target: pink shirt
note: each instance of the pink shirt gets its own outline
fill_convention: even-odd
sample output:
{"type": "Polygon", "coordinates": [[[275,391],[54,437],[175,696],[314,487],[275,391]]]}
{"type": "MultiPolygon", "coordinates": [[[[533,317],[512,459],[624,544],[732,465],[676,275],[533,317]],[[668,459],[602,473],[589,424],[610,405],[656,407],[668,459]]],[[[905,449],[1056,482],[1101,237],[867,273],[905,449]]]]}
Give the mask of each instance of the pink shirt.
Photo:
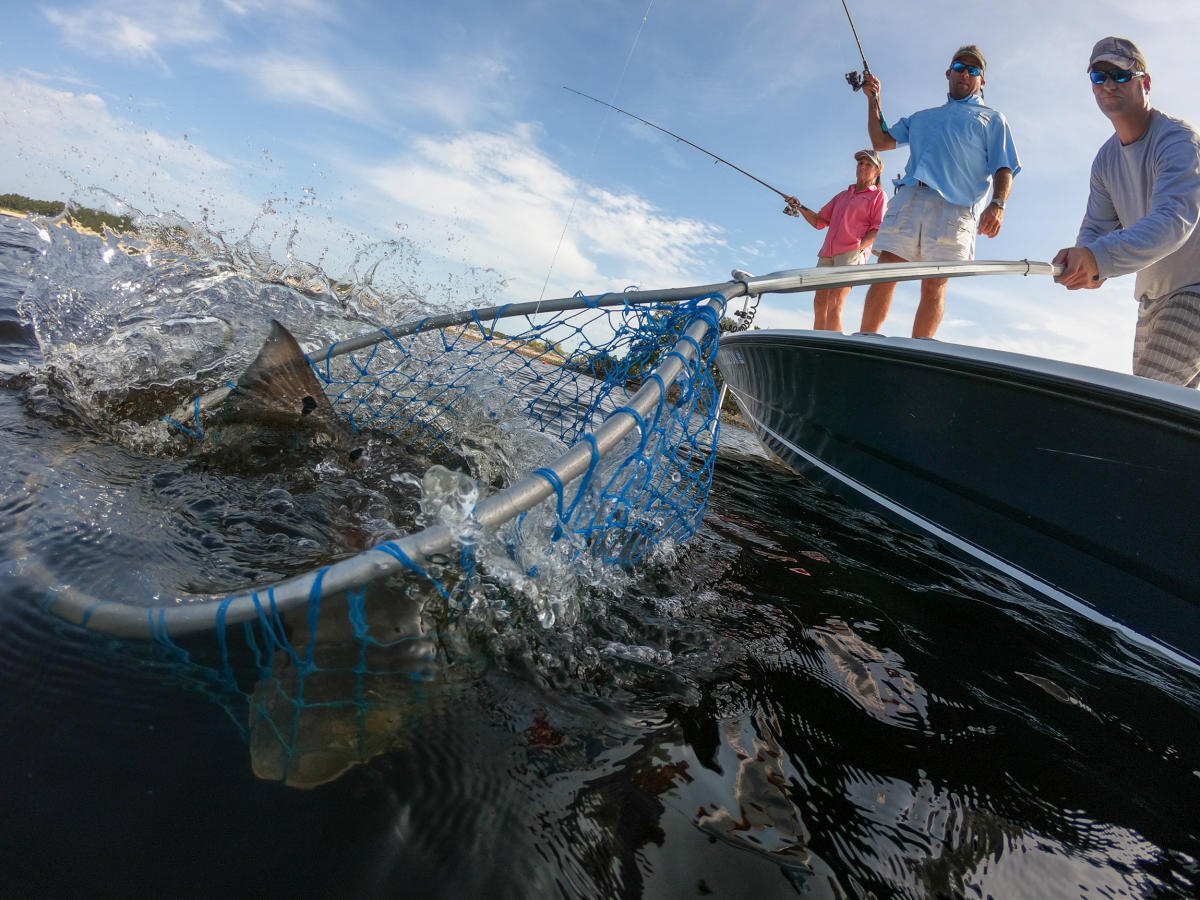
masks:
{"type": "Polygon", "coordinates": [[[887,194],[872,183],[866,190],[857,191],[855,184],[834,197],[817,214],[829,223],[829,231],[819,253],[819,257],[831,257],[857,248],[866,232],[879,228],[888,204],[887,194]]]}

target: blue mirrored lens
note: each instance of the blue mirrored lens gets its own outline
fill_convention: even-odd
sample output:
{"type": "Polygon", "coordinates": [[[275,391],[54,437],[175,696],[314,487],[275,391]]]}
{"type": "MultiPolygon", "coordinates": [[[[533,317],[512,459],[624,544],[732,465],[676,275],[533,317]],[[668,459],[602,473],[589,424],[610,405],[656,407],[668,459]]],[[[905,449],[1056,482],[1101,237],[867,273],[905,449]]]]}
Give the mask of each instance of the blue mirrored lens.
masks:
{"type": "Polygon", "coordinates": [[[979,77],[982,73],[981,67],[966,64],[956,60],[951,67],[954,72],[961,72],[965,70],[973,77],[979,77]]]}
{"type": "Polygon", "coordinates": [[[1092,70],[1089,74],[1093,83],[1098,85],[1103,84],[1106,80],[1110,78],[1116,83],[1123,84],[1129,82],[1135,75],[1139,75],[1144,73],[1126,69],[1118,69],[1105,72],[1103,71],[1092,70]]]}

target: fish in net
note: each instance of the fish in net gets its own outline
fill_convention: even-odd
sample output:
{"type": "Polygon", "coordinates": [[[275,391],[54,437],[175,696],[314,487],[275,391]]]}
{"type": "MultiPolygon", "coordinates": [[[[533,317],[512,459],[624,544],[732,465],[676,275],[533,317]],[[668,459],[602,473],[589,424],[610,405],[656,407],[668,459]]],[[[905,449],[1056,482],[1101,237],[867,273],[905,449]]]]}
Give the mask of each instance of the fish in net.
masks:
{"type": "Polygon", "coordinates": [[[257,775],[299,787],[314,787],[400,743],[409,728],[452,696],[472,670],[471,634],[517,620],[546,628],[571,619],[572,589],[561,584],[582,566],[627,570],[656,548],[676,546],[696,531],[706,507],[719,432],[719,397],[713,367],[725,294],[700,289],[569,298],[423,319],[326,347],[305,357],[285,327],[276,322],[257,360],[240,379],[196,399],[167,418],[206,465],[250,465],[257,471],[312,464],[312,453],[331,451],[349,465],[387,442],[382,461],[398,465],[395,477],[420,480],[427,511],[414,531],[289,578],[228,592],[153,591],[151,597],[93,595],[83,584],[55,585],[44,604],[60,617],[109,636],[152,640],[184,679],[237,706],[257,775]],[[544,453],[496,463],[505,430],[544,434],[544,453]]]}

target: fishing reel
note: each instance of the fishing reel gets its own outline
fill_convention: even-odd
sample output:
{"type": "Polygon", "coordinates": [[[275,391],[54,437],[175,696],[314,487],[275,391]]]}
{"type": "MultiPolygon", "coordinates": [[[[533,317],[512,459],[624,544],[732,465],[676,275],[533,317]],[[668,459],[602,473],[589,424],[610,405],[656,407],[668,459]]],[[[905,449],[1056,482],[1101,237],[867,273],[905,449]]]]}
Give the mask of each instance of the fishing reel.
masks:
{"type": "Polygon", "coordinates": [[[855,92],[859,91],[863,86],[864,80],[861,72],[856,71],[846,73],[845,77],[846,81],[855,92]]]}
{"type": "Polygon", "coordinates": [[[799,211],[794,208],[789,204],[782,209],[783,213],[793,217],[799,217],[800,215],[799,211]]]}

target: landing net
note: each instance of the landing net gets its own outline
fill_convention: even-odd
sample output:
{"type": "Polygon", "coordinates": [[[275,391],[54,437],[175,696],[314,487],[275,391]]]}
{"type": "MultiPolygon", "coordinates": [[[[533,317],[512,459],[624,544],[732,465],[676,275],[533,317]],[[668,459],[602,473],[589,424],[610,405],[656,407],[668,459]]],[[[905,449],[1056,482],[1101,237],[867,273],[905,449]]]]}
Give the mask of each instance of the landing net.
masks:
{"type": "MultiPolygon", "coordinates": [[[[538,527],[565,553],[629,567],[655,547],[682,542],[695,531],[706,506],[720,425],[713,366],[725,295],[704,287],[644,296],[631,292],[492,308],[413,322],[333,345],[309,356],[335,410],[360,430],[386,434],[431,462],[463,470],[475,436],[488,428],[520,428],[554,437],[567,451],[525,471],[513,484],[482,484],[478,502],[456,522],[435,525],[300,576],[230,596],[177,595],[150,605],[97,598],[68,586],[55,594],[50,608],[66,619],[117,636],[150,637],[168,643],[181,635],[203,631],[225,632],[234,623],[251,623],[274,640],[287,631],[275,621],[284,613],[303,608],[317,616],[323,596],[354,591],[402,571],[430,580],[451,602],[472,589],[485,536],[492,570],[500,566],[494,547],[496,536],[511,550],[506,565],[519,576],[537,577],[522,560],[523,532],[538,527]]],[[[539,618],[553,619],[553,610],[539,610],[539,618]]]]}
{"type": "Polygon", "coordinates": [[[472,438],[490,428],[518,427],[550,436],[569,448],[511,483],[489,485],[476,503],[465,491],[462,515],[299,576],[231,596],[177,596],[146,607],[60,585],[47,605],[62,618],[117,637],[150,638],[170,673],[227,705],[248,740],[253,770],[261,777],[308,789],[405,742],[418,722],[454,702],[478,669],[470,624],[500,632],[511,616],[550,627],[569,611],[555,598],[554,574],[538,570],[562,561],[624,567],[695,532],[706,508],[719,432],[719,403],[713,368],[726,298],[805,288],[847,273],[823,269],[672,291],[572,298],[429,318],[332,345],[310,356],[336,410],[360,428],[384,433],[451,472],[470,455],[472,438]],[[554,548],[531,562],[525,551],[532,543],[554,548]]]}

